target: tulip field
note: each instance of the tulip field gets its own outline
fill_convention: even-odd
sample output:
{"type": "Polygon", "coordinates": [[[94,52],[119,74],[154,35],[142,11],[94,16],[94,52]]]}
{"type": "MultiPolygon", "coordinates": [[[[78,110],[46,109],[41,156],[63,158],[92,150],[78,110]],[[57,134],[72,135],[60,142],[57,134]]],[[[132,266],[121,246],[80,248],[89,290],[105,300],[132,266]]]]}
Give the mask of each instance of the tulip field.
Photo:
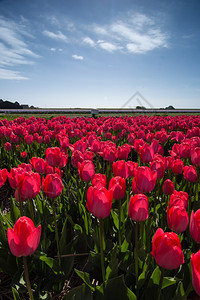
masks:
{"type": "Polygon", "coordinates": [[[72,118],[64,116],[53,117],[49,119],[38,117],[19,117],[9,121],[5,119],[0,120],[0,258],[0,300],[16,299],[99,300],[133,300],[138,299],[173,300],[200,299],[200,182],[199,178],[200,158],[200,115],[154,116],[140,116],[102,117],[80,117],[72,118]]]}

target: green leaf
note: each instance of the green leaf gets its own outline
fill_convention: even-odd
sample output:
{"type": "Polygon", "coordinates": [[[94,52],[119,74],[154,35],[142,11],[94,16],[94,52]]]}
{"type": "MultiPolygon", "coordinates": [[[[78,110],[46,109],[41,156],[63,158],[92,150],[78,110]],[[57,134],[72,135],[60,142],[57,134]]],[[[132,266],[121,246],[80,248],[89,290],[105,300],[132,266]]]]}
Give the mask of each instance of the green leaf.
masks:
{"type": "Polygon", "coordinates": [[[117,250],[117,243],[112,250],[113,251],[109,251],[112,253],[109,253],[111,257],[110,263],[109,264],[107,268],[106,267],[106,272],[105,279],[107,280],[113,277],[117,276],[118,272],[118,267],[117,250]]]}
{"type": "Polygon", "coordinates": [[[13,299],[16,300],[20,300],[21,299],[19,294],[17,290],[13,287],[12,288],[13,299]]]}
{"type": "Polygon", "coordinates": [[[176,282],[176,279],[169,277],[165,277],[163,278],[162,289],[163,289],[174,284],[176,284],[177,280],[176,282]]]}
{"type": "Polygon", "coordinates": [[[187,297],[184,290],[182,282],[180,281],[178,284],[178,288],[177,286],[175,297],[174,296],[173,300],[186,300],[187,298],[187,297]]]}
{"type": "MultiPolygon", "coordinates": [[[[49,266],[56,275],[61,274],[63,274],[63,272],[57,261],[50,257],[47,257],[46,255],[43,255],[39,256],[39,259],[45,263],[45,264],[49,266]]],[[[35,254],[34,256],[36,256],[35,254]]]]}
{"type": "Polygon", "coordinates": [[[64,223],[63,226],[60,239],[59,243],[60,249],[60,253],[63,253],[65,247],[67,243],[67,218],[66,218],[64,223]]]}
{"type": "Polygon", "coordinates": [[[151,276],[151,278],[153,282],[154,285],[159,285],[160,278],[161,274],[161,271],[159,267],[157,266],[154,270],[151,276]]]}
{"type": "Polygon", "coordinates": [[[14,223],[17,221],[20,216],[20,211],[18,207],[16,205],[13,199],[11,197],[10,203],[11,219],[13,222],[14,223]]]}
{"type": "Polygon", "coordinates": [[[7,245],[7,240],[5,231],[4,227],[3,223],[4,225],[4,218],[0,209],[0,241],[5,244],[6,243],[7,245]]]}
{"type": "Polygon", "coordinates": [[[82,216],[84,221],[85,229],[87,235],[88,235],[89,229],[88,222],[87,213],[85,208],[83,204],[82,203],[80,204],[83,212],[82,216]]]}
{"type": "Polygon", "coordinates": [[[114,224],[117,229],[119,229],[119,218],[117,212],[115,210],[111,210],[111,215],[113,219],[114,224]]]}
{"type": "Polygon", "coordinates": [[[91,300],[93,299],[91,290],[90,289],[86,284],[81,285],[83,286],[79,286],[75,288],[74,288],[65,295],[66,296],[62,299],[65,300],[91,300]]]}
{"type": "Polygon", "coordinates": [[[104,295],[101,297],[99,293],[96,297],[96,299],[94,296],[94,300],[100,300],[102,297],[102,300],[108,300],[112,299],[119,300],[135,300],[137,299],[135,294],[127,287],[124,281],[124,276],[122,275],[118,277],[116,277],[107,281],[104,295]]]}
{"type": "Polygon", "coordinates": [[[89,274],[85,272],[80,271],[76,269],[74,269],[77,274],[87,285],[87,287],[88,285],[93,292],[95,289],[96,288],[92,285],[89,274]]]}

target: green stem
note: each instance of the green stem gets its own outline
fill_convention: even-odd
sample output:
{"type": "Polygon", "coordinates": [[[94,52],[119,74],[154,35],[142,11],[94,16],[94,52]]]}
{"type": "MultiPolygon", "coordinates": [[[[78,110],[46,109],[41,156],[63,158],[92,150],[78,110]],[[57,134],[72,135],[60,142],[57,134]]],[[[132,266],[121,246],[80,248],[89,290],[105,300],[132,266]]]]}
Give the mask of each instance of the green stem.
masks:
{"type": "Polygon", "coordinates": [[[28,271],[27,260],[25,256],[23,256],[24,271],[25,277],[27,288],[29,294],[29,298],[30,300],[34,300],[34,299],[31,288],[29,277],[28,271]]]}
{"type": "Polygon", "coordinates": [[[104,259],[103,244],[103,219],[99,219],[100,225],[100,249],[101,259],[101,263],[102,277],[104,283],[105,281],[105,270],[104,259]]]}
{"type": "Polygon", "coordinates": [[[137,286],[138,278],[138,227],[139,223],[137,222],[136,221],[135,234],[135,270],[136,280],[136,284],[137,286]]]}
{"type": "Polygon", "coordinates": [[[60,254],[59,239],[58,230],[56,218],[56,211],[54,205],[55,204],[52,204],[53,214],[55,229],[55,235],[57,247],[57,254],[59,262],[60,265],[60,254]]]}
{"type": "Polygon", "coordinates": [[[161,298],[161,292],[162,286],[164,275],[164,270],[165,269],[161,268],[161,272],[159,284],[158,294],[158,298],[156,299],[160,300],[161,298]]]}
{"type": "Polygon", "coordinates": [[[30,199],[29,204],[30,202],[30,210],[31,218],[33,222],[35,221],[34,210],[33,199],[30,199]]]}
{"type": "Polygon", "coordinates": [[[119,237],[118,235],[119,241],[119,248],[121,252],[121,200],[122,199],[118,200],[118,209],[119,223],[119,231],[118,233],[119,237]]]}

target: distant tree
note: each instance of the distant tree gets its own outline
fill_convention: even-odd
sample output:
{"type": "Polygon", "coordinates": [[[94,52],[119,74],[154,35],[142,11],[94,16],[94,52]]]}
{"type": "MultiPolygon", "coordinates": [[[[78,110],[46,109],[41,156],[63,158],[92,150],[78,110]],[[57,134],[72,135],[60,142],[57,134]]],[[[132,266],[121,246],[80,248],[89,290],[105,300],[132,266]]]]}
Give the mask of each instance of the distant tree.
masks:
{"type": "Polygon", "coordinates": [[[146,107],[142,106],[136,106],[136,109],[139,109],[146,110],[146,107]]]}
{"type": "Polygon", "coordinates": [[[172,110],[176,109],[171,105],[167,107],[164,109],[172,110]]]}

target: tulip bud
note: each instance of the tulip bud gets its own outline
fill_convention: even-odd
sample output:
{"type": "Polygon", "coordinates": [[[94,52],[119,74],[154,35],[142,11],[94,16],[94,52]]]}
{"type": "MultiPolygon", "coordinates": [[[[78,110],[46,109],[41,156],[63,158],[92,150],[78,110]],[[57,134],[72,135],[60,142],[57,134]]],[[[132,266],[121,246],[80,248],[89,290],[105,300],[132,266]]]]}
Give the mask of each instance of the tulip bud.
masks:
{"type": "Polygon", "coordinates": [[[130,199],[128,211],[129,215],[130,218],[137,222],[141,221],[145,221],[148,218],[149,214],[149,209],[148,211],[149,206],[149,202],[147,196],[142,194],[137,194],[133,196],[132,195],[130,199]]]}
{"type": "Polygon", "coordinates": [[[35,227],[32,221],[32,220],[27,217],[23,216],[18,219],[13,228],[14,229],[8,228],[7,233],[8,243],[11,251],[14,256],[19,257],[24,256],[28,256],[33,254],[37,248],[40,240],[41,232],[41,225],[39,225],[36,229],[35,227]]]}
{"type": "Polygon", "coordinates": [[[171,270],[172,269],[177,269],[180,265],[184,263],[184,258],[180,241],[176,233],[170,232],[165,233],[161,228],[158,228],[153,238],[152,243],[152,250],[151,254],[155,259],[157,264],[165,269],[171,270]]]}

